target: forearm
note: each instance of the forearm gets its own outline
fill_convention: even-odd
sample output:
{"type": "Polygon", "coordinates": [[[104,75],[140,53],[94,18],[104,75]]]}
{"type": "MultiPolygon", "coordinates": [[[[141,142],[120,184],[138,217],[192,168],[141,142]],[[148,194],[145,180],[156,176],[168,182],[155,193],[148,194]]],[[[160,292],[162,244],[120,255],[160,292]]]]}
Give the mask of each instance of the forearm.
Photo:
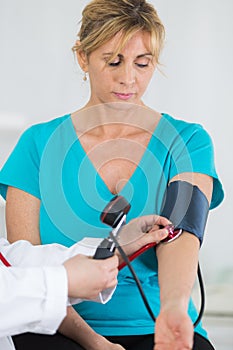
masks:
{"type": "Polygon", "coordinates": [[[100,344],[108,341],[105,338],[95,332],[82,318],[72,307],[67,307],[67,317],[63,321],[60,326],[59,331],[64,335],[73,340],[79,344],[86,349],[90,350],[99,349],[104,349],[104,346],[100,344]]]}
{"type": "Polygon", "coordinates": [[[198,260],[199,246],[199,241],[194,235],[184,232],[178,239],[170,243],[162,244],[157,247],[158,267],[159,282],[160,288],[161,310],[175,306],[187,310],[189,300],[193,285],[196,277],[198,260]]]}

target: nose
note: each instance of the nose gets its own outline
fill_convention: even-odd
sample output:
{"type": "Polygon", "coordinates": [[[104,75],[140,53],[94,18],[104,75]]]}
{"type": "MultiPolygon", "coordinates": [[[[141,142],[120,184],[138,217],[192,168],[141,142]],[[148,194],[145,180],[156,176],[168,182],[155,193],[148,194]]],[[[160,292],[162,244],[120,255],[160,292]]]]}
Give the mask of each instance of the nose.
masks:
{"type": "Polygon", "coordinates": [[[136,81],[136,73],[134,68],[131,64],[127,64],[125,63],[123,64],[122,64],[120,69],[119,72],[118,80],[121,85],[130,86],[134,85],[136,81]]]}

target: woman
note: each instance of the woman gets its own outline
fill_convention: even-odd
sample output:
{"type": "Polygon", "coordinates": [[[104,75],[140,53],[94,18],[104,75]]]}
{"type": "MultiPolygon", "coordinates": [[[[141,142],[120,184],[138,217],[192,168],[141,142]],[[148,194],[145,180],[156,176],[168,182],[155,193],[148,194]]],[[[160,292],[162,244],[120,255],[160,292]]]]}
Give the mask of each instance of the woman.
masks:
{"type": "MultiPolygon", "coordinates": [[[[212,143],[208,134],[200,125],[185,122],[152,110],[144,105],[142,98],[158,64],[164,38],[164,28],[153,6],[142,0],[95,0],[85,7],[78,39],[73,49],[86,79],[88,72],[91,91],[90,98],[86,105],[76,112],[30,128],[24,134],[2,170],[0,180],[2,184],[1,191],[7,200],[6,211],[8,238],[12,241],[25,238],[35,244],[57,242],[68,246],[82,238],[81,233],[104,238],[107,229],[100,223],[99,214],[104,205],[116,194],[124,195],[132,205],[128,219],[142,215],[161,212],[164,197],[168,184],[182,180],[196,186],[204,194],[210,208],[216,207],[223,200],[223,191],[214,167],[212,143]]],[[[123,269],[119,274],[117,291],[111,301],[105,306],[85,302],[70,310],[59,331],[78,343],[77,311],[95,331],[113,343],[119,343],[126,349],[213,349],[201,324],[196,327],[194,332],[193,326],[197,313],[190,299],[191,290],[196,276],[200,240],[185,230],[180,237],[169,244],[160,244],[155,251],[151,249],[135,260],[134,266],[157,320],[156,329],[140,297],[134,280],[128,268],[123,269]]],[[[95,343],[94,349],[105,349],[95,343]]],[[[111,348],[109,343],[106,350],[111,348]]]]}

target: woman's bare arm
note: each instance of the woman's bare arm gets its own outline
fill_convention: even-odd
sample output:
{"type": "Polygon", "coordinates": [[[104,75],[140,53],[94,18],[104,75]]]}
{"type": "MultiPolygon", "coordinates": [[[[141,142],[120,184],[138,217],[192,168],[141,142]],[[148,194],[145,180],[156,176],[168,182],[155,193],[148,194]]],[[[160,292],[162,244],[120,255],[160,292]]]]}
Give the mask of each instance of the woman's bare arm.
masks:
{"type": "Polygon", "coordinates": [[[41,244],[40,236],[39,231],[39,220],[40,200],[34,196],[19,189],[9,186],[7,191],[6,204],[6,220],[7,238],[11,243],[21,239],[30,241],[33,245],[41,244]]]}
{"type": "Polygon", "coordinates": [[[68,308],[68,314],[66,318],[62,323],[59,329],[61,333],[72,339],[83,347],[87,350],[124,350],[124,348],[118,344],[114,344],[110,342],[105,338],[94,331],[77,313],[73,308],[68,308]]]}
{"type": "MultiPolygon", "coordinates": [[[[193,333],[193,327],[191,322],[187,315],[188,305],[191,293],[197,273],[197,268],[200,244],[198,238],[194,235],[184,231],[179,238],[168,244],[162,244],[158,246],[156,251],[158,260],[158,267],[160,291],[161,307],[160,314],[156,323],[156,337],[155,335],[156,344],[155,349],[163,349],[164,335],[167,331],[167,337],[171,342],[171,349],[185,348],[182,340],[187,343],[192,341],[193,333]],[[169,321],[173,328],[177,328],[176,337],[180,333],[179,337],[175,340],[175,335],[171,333],[169,339],[169,331],[168,327],[169,321]],[[175,348],[176,341],[181,341],[175,348]],[[184,329],[178,328],[183,326],[184,329]]],[[[188,181],[197,186],[206,196],[210,203],[212,193],[213,181],[211,177],[201,174],[191,174],[182,174],[172,179],[172,181],[179,180],[183,180],[188,181]]]]}

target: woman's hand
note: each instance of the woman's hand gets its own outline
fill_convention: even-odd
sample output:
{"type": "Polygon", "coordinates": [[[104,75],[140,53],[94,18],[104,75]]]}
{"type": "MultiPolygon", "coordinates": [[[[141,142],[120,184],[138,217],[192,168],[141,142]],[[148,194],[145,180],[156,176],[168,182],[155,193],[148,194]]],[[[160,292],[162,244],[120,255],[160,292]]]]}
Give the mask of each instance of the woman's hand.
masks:
{"type": "Polygon", "coordinates": [[[154,350],[191,350],[193,345],[193,339],[194,331],[192,322],[188,315],[186,311],[181,309],[181,307],[175,306],[174,307],[170,307],[166,310],[162,310],[156,320],[155,333],[155,343],[154,350]]]}
{"type": "Polygon", "coordinates": [[[161,226],[164,227],[172,223],[169,220],[163,217],[156,215],[149,215],[145,216],[142,216],[138,218],[132,220],[126,225],[122,228],[119,234],[118,241],[123,248],[126,254],[130,255],[145,245],[151,243],[156,242],[157,244],[162,240],[168,235],[168,230],[164,228],[160,228],[161,226]]]}
{"type": "Polygon", "coordinates": [[[65,262],[64,265],[66,269],[68,277],[68,286],[69,296],[74,298],[89,299],[95,299],[101,291],[107,288],[113,288],[117,283],[118,265],[119,263],[117,255],[104,260],[95,260],[89,257],[82,255],[77,255],[70,259],[65,262]]]}

